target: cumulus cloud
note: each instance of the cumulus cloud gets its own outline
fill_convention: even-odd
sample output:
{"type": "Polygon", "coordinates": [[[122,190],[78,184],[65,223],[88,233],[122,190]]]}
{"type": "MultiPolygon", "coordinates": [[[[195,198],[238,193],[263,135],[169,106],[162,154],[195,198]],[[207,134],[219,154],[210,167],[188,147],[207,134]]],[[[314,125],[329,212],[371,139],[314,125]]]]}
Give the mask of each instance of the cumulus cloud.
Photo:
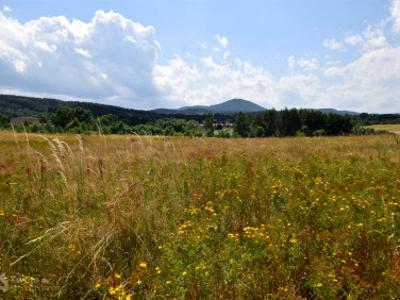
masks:
{"type": "Polygon", "coordinates": [[[318,62],[316,58],[313,58],[309,59],[303,58],[295,59],[295,58],[292,54],[288,59],[288,65],[291,70],[295,69],[296,67],[307,71],[314,70],[318,68],[318,62]]]}
{"type": "Polygon", "coordinates": [[[218,42],[222,48],[227,48],[227,47],[229,43],[228,37],[224,36],[218,34],[215,36],[218,42]]]}
{"type": "Polygon", "coordinates": [[[323,46],[332,50],[336,50],[342,48],[342,43],[334,39],[327,39],[323,41],[323,46]]]}
{"type": "Polygon", "coordinates": [[[220,61],[211,56],[201,57],[196,63],[189,64],[179,57],[172,59],[166,66],[156,66],[156,74],[157,80],[170,99],[168,100],[181,99],[186,104],[205,104],[214,103],[233,98],[241,98],[253,100],[266,107],[271,107],[282,108],[286,106],[290,106],[317,107],[321,104],[317,98],[319,89],[319,80],[316,75],[308,74],[298,74],[279,77],[275,78],[263,67],[252,64],[250,62],[237,58],[228,61],[224,60],[220,61]]]}
{"type": "Polygon", "coordinates": [[[368,50],[372,50],[380,48],[386,47],[389,45],[385,36],[384,31],[384,29],[381,24],[377,26],[369,25],[363,33],[364,38],[365,40],[363,46],[364,49],[368,50]]]}
{"type": "Polygon", "coordinates": [[[64,17],[43,17],[23,24],[0,13],[0,89],[17,89],[24,91],[57,95],[70,95],[113,103],[114,99],[129,99],[134,102],[128,104],[142,107],[152,99],[157,98],[158,91],[153,80],[153,70],[160,48],[155,36],[155,31],[153,27],[147,27],[128,19],[117,13],[113,12],[97,11],[91,21],[69,20],[64,17]]]}
{"type": "Polygon", "coordinates": [[[391,15],[393,22],[393,27],[394,31],[399,32],[400,32],[400,0],[393,0],[391,6],[391,15]]]}
{"type": "Polygon", "coordinates": [[[332,77],[339,81],[335,84],[330,85],[327,90],[330,98],[335,99],[339,105],[353,106],[359,110],[380,112],[382,111],[391,112],[400,111],[400,47],[388,47],[386,48],[374,49],[366,52],[357,59],[344,66],[328,68],[325,72],[325,76],[332,77]]]}
{"type": "Polygon", "coordinates": [[[11,7],[10,7],[6,5],[5,5],[2,10],[3,12],[8,13],[6,12],[11,12],[12,11],[11,7]]]}
{"type": "Polygon", "coordinates": [[[353,34],[355,35],[350,35],[346,36],[345,41],[344,39],[345,43],[346,43],[352,46],[354,46],[358,45],[363,42],[363,38],[358,34],[353,34]]]}

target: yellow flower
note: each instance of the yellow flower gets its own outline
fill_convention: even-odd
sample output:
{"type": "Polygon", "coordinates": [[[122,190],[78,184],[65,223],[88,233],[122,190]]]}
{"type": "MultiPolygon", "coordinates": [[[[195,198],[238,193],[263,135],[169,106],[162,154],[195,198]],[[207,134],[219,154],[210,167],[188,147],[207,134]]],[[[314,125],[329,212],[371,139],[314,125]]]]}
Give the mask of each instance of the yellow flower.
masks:
{"type": "Polygon", "coordinates": [[[323,284],[319,282],[319,283],[316,284],[316,288],[317,286],[318,288],[323,286],[323,284]]]}
{"type": "Polygon", "coordinates": [[[140,262],[139,265],[140,268],[147,269],[147,263],[145,262],[140,262]]]}
{"type": "Polygon", "coordinates": [[[184,270],[182,273],[182,276],[186,276],[187,274],[186,270],[185,272],[184,270]]]}
{"type": "Polygon", "coordinates": [[[114,287],[110,287],[109,290],[108,289],[110,295],[112,295],[116,294],[116,291],[114,287]]]}
{"type": "Polygon", "coordinates": [[[101,287],[101,285],[98,281],[95,286],[95,289],[97,289],[101,287]]]}
{"type": "Polygon", "coordinates": [[[141,285],[142,283],[142,282],[139,278],[136,283],[137,285],[141,285]]]}
{"type": "Polygon", "coordinates": [[[292,237],[289,241],[291,242],[289,243],[296,244],[297,243],[297,239],[293,238],[292,237]]]}
{"type": "Polygon", "coordinates": [[[201,263],[195,267],[195,268],[196,271],[200,271],[206,269],[206,265],[205,267],[204,263],[201,263]]]}
{"type": "Polygon", "coordinates": [[[121,277],[121,275],[117,273],[114,274],[116,275],[114,275],[116,279],[120,279],[121,277]]]}
{"type": "Polygon", "coordinates": [[[131,295],[127,295],[125,299],[126,300],[131,300],[132,298],[132,296],[131,295]]]}
{"type": "Polygon", "coordinates": [[[239,234],[237,233],[228,233],[227,237],[230,239],[235,239],[235,240],[239,238],[239,234]]]}
{"type": "Polygon", "coordinates": [[[161,273],[161,269],[157,266],[155,269],[156,273],[159,274],[161,273]]]}
{"type": "Polygon", "coordinates": [[[0,217],[5,216],[4,210],[0,209],[0,217]]]}

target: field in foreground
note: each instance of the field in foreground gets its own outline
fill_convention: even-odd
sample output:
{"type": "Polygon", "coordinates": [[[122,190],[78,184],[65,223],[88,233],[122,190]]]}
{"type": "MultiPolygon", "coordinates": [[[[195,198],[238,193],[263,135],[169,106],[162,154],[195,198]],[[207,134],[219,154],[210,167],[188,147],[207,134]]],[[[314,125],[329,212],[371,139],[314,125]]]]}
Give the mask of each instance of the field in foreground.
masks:
{"type": "Polygon", "coordinates": [[[58,297],[64,299],[303,299],[396,299],[400,293],[400,144],[397,136],[243,139],[166,138],[125,136],[47,136],[0,133],[0,299],[46,299],[58,297]]]}

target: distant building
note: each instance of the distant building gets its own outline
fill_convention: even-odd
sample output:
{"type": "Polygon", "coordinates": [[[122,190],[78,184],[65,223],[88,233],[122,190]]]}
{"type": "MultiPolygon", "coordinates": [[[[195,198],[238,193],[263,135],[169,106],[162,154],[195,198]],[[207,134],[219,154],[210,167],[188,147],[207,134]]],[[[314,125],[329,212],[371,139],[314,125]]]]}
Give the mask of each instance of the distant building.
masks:
{"type": "Polygon", "coordinates": [[[36,117],[26,117],[22,116],[20,117],[15,117],[10,119],[10,124],[14,126],[18,125],[31,124],[39,123],[39,119],[36,117]]]}

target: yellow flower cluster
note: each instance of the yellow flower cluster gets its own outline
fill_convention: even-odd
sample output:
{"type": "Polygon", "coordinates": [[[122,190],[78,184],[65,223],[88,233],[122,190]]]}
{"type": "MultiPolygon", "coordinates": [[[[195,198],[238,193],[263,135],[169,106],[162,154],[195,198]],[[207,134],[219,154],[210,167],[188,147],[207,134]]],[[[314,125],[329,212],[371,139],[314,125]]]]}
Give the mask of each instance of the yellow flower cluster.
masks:
{"type": "Polygon", "coordinates": [[[192,222],[190,221],[185,221],[184,223],[180,225],[178,230],[178,234],[185,234],[185,233],[188,229],[192,228],[192,222]]]}
{"type": "Polygon", "coordinates": [[[209,212],[211,213],[215,213],[215,211],[213,207],[213,202],[209,201],[206,203],[206,205],[204,209],[209,212]]]}
{"type": "Polygon", "coordinates": [[[200,211],[200,209],[195,207],[190,207],[192,208],[187,208],[186,207],[185,212],[191,215],[197,215],[200,211]]]}
{"type": "Polygon", "coordinates": [[[260,239],[265,239],[263,238],[269,239],[269,237],[266,233],[266,228],[264,224],[260,224],[262,225],[259,227],[255,227],[247,226],[243,228],[243,236],[247,238],[260,239]]]}
{"type": "Polygon", "coordinates": [[[124,285],[120,284],[118,286],[114,287],[109,287],[108,291],[109,295],[115,299],[122,300],[131,300],[132,298],[132,296],[125,291],[125,289],[124,285]]]}
{"type": "Polygon", "coordinates": [[[228,233],[227,236],[229,239],[237,241],[239,240],[239,234],[237,233],[228,233]]]}

